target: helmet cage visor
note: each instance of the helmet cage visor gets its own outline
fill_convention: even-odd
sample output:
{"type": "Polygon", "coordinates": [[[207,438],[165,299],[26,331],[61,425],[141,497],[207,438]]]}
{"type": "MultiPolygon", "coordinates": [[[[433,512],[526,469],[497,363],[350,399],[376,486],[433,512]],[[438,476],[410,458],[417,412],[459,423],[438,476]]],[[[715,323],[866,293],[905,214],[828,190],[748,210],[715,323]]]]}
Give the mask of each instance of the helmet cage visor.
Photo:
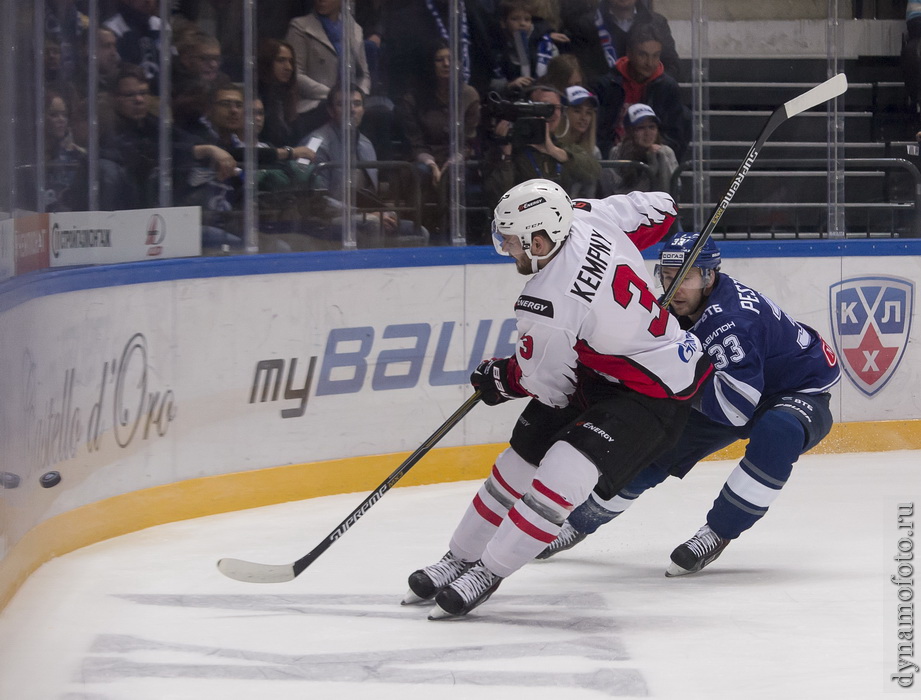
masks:
{"type": "MultiPolygon", "coordinates": [[[[703,268],[695,266],[690,269],[681,286],[690,289],[703,289],[707,287],[713,278],[714,268],[703,268]]],[[[671,265],[655,264],[654,275],[659,287],[665,291],[677,275],[680,268],[679,266],[671,265]]]]}
{"type": "Polygon", "coordinates": [[[514,257],[518,252],[525,252],[530,259],[531,238],[531,234],[519,234],[508,232],[506,233],[499,230],[496,220],[494,219],[491,225],[491,234],[492,242],[496,251],[501,255],[514,257]]]}

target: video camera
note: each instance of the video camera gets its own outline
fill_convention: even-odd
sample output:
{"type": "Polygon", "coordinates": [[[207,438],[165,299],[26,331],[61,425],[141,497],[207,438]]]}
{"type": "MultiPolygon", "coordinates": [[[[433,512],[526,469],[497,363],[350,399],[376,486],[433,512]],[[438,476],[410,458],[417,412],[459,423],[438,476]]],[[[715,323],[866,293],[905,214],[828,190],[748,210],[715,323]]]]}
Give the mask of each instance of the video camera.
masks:
{"type": "Polygon", "coordinates": [[[490,92],[486,103],[487,113],[494,119],[512,122],[512,127],[509,133],[509,139],[512,143],[523,144],[536,144],[543,143],[546,139],[546,128],[547,120],[553,116],[556,108],[554,104],[524,100],[518,101],[503,100],[497,92],[490,92]]]}

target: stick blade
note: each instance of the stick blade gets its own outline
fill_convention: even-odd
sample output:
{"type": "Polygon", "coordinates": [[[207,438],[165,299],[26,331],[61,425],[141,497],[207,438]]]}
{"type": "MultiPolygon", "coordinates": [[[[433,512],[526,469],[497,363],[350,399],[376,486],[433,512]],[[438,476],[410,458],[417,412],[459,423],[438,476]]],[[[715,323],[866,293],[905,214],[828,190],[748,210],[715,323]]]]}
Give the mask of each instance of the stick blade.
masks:
{"type": "Polygon", "coordinates": [[[248,583],[279,583],[293,580],[296,576],[293,564],[275,565],[268,565],[230,558],[224,558],[218,561],[217,566],[220,572],[229,578],[248,583]]]}
{"type": "Polygon", "coordinates": [[[813,107],[824,103],[844,93],[848,86],[847,79],[844,73],[839,73],[825,82],[798,96],[785,103],[784,106],[787,118],[794,116],[813,107]]]}

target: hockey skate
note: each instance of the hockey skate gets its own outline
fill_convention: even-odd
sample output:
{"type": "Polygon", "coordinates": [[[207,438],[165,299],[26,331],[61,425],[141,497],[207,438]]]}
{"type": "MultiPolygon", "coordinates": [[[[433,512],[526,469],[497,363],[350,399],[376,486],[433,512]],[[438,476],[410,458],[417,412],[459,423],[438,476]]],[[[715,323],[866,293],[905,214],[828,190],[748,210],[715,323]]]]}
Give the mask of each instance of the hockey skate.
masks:
{"type": "Polygon", "coordinates": [[[536,558],[541,560],[549,558],[560,552],[570,549],[578,544],[587,537],[587,533],[582,533],[576,530],[566,520],[563,524],[560,532],[556,539],[543,550],[536,558]]]}
{"type": "Polygon", "coordinates": [[[402,601],[403,605],[418,603],[430,599],[468,570],[474,563],[466,562],[457,558],[449,551],[436,563],[414,572],[408,577],[409,590],[402,601]]]}
{"type": "Polygon", "coordinates": [[[732,540],[720,538],[706,523],[694,536],[674,550],[671,555],[671,562],[666,571],[665,576],[672,577],[696,573],[717,559],[732,540]]]}
{"type": "Polygon", "coordinates": [[[438,593],[435,598],[436,608],[429,616],[429,620],[434,620],[460,617],[465,615],[488,599],[495,591],[503,579],[492,572],[483,565],[482,561],[478,561],[468,570],[453,582],[438,593]]]}

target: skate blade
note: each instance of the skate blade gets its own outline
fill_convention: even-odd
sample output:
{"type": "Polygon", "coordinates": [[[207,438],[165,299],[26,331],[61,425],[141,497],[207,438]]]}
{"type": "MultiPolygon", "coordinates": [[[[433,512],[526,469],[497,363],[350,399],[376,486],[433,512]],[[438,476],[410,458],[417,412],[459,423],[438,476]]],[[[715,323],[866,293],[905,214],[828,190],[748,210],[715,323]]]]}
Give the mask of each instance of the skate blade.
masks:
{"type": "Polygon", "coordinates": [[[433,601],[431,598],[423,598],[415,594],[410,588],[401,601],[401,605],[415,605],[421,603],[425,603],[433,601]]]}
{"type": "Polygon", "coordinates": [[[434,608],[428,617],[428,620],[435,621],[440,620],[457,619],[463,616],[459,615],[455,615],[446,611],[436,603],[434,608]]]}
{"type": "Polygon", "coordinates": [[[665,572],[665,577],[674,577],[687,575],[695,572],[691,571],[679,566],[672,561],[667,568],[665,572]]]}

